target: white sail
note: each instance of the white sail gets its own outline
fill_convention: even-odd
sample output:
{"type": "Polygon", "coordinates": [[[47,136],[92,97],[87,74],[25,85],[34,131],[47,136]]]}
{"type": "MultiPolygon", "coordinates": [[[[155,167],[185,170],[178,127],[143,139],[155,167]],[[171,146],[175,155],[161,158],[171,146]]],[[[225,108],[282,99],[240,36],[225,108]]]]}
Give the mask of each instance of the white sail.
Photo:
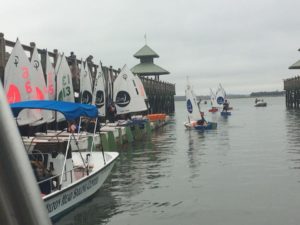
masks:
{"type": "Polygon", "coordinates": [[[211,97],[210,98],[211,102],[211,106],[212,108],[216,108],[219,107],[217,103],[216,96],[216,94],[211,90],[213,89],[210,89],[210,93],[211,97]]]}
{"type": "MultiPolygon", "coordinates": [[[[9,58],[5,68],[4,85],[5,90],[7,98],[9,103],[13,103],[21,101],[31,100],[38,99],[38,94],[36,91],[36,86],[35,81],[31,77],[33,73],[33,68],[30,63],[27,56],[24,51],[18,39],[17,40],[9,58]]],[[[19,125],[24,125],[32,123],[41,119],[42,117],[40,111],[36,110],[24,110],[18,115],[17,121],[19,125]]]]}
{"type": "Polygon", "coordinates": [[[53,67],[49,56],[47,52],[46,59],[46,69],[47,83],[47,87],[48,99],[51,100],[55,100],[56,98],[56,87],[55,76],[55,72],[54,67],[53,67]]]}
{"type": "Polygon", "coordinates": [[[144,97],[139,92],[135,77],[126,65],[125,65],[116,79],[115,78],[114,85],[114,99],[116,106],[118,115],[123,114],[135,112],[139,112],[147,110],[147,106],[146,106],[144,97]]]}
{"type": "Polygon", "coordinates": [[[216,101],[218,105],[218,107],[221,107],[225,101],[226,97],[226,95],[225,91],[221,85],[219,85],[219,86],[216,93],[216,101]]]}
{"type": "Polygon", "coordinates": [[[134,75],[134,76],[136,80],[137,87],[139,91],[139,95],[141,95],[145,100],[149,99],[147,97],[147,95],[145,91],[144,86],[141,80],[138,75],[134,75]]]}
{"type": "MultiPolygon", "coordinates": [[[[55,69],[56,79],[57,90],[56,91],[56,100],[61,101],[74,102],[74,93],[72,81],[72,75],[68,64],[66,59],[64,55],[59,55],[55,69]]],[[[57,114],[57,122],[65,120],[64,116],[58,113],[57,114]]]]}
{"type": "Polygon", "coordinates": [[[111,102],[113,98],[113,84],[111,76],[110,71],[108,71],[107,84],[106,82],[107,87],[106,85],[107,91],[107,96],[108,102],[111,102]]]}
{"type": "Polygon", "coordinates": [[[91,74],[86,61],[86,63],[85,68],[83,62],[81,63],[80,74],[80,89],[81,103],[87,104],[91,104],[92,102],[92,91],[91,78],[91,74]]]}
{"type": "MultiPolygon", "coordinates": [[[[33,51],[32,57],[31,60],[31,64],[33,68],[33,72],[31,76],[31,80],[34,80],[37,86],[36,87],[37,99],[40,100],[48,100],[48,93],[46,85],[43,71],[39,57],[38,52],[36,46],[33,51]]],[[[32,124],[30,124],[34,126],[45,123],[53,121],[52,111],[46,110],[42,110],[41,112],[42,116],[41,120],[32,124]]]]}
{"type": "Polygon", "coordinates": [[[105,117],[106,115],[106,103],[105,88],[105,84],[104,73],[103,73],[101,65],[99,65],[98,68],[97,74],[95,80],[93,93],[93,97],[92,104],[96,105],[96,106],[98,109],[98,115],[102,117],[105,117]]]}
{"type": "Polygon", "coordinates": [[[185,91],[186,99],[186,104],[188,115],[190,121],[195,121],[199,119],[200,119],[200,108],[197,101],[196,96],[193,91],[192,87],[189,83],[189,81],[187,81],[187,86],[185,91]]]}

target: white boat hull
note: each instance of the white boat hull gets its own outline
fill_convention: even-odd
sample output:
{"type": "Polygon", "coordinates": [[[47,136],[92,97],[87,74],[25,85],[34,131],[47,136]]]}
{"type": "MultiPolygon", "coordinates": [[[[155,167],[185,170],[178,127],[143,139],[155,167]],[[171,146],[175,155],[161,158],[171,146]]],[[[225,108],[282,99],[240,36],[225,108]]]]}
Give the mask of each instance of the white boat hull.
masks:
{"type": "Polygon", "coordinates": [[[76,140],[73,139],[70,143],[71,147],[72,150],[74,151],[78,150],[82,151],[82,150],[84,151],[88,149],[88,138],[86,137],[84,138],[80,138],[76,140]]]}
{"type": "MultiPolygon", "coordinates": [[[[88,149],[88,139],[86,131],[85,133],[74,133],[74,137],[76,138],[72,138],[70,143],[72,151],[79,151],[77,150],[84,151],[88,149]]],[[[68,139],[71,134],[71,133],[64,131],[48,130],[47,133],[36,133],[36,139],[50,138],[51,136],[54,140],[55,139],[57,135],[57,138],[62,139],[68,139]]]]}
{"type": "Polygon", "coordinates": [[[266,107],[267,105],[267,103],[265,102],[259,102],[255,104],[255,107],[266,107]]]}
{"type": "MultiPolygon", "coordinates": [[[[114,166],[115,160],[118,156],[118,153],[115,152],[105,153],[106,157],[106,164],[96,168],[97,164],[101,160],[102,154],[101,152],[93,152],[93,157],[96,156],[94,159],[97,163],[94,164],[95,168],[94,169],[95,171],[90,173],[89,175],[75,182],[71,185],[65,187],[58,191],[56,191],[44,197],[43,198],[50,218],[54,218],[65,211],[73,207],[77,204],[86,199],[92,195],[98,190],[99,190],[102,185],[108,176],[114,166]]],[[[76,153],[72,154],[76,157],[76,153]]],[[[82,154],[89,154],[87,152],[82,154]]]]}

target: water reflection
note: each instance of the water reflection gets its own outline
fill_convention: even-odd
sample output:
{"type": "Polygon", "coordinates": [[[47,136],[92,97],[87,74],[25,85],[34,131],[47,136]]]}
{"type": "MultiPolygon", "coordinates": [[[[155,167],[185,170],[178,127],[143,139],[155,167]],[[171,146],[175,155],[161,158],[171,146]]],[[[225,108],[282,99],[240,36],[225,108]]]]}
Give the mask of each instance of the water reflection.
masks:
{"type": "Polygon", "coordinates": [[[168,169],[171,166],[167,162],[173,153],[172,149],[175,150],[176,137],[173,132],[175,124],[171,124],[153,133],[148,139],[130,144],[124,145],[120,151],[120,155],[111,174],[106,181],[101,189],[95,194],[91,200],[83,202],[80,206],[75,209],[61,218],[55,225],[86,225],[105,224],[109,222],[112,216],[126,212],[133,215],[146,208],[153,207],[157,208],[166,207],[171,202],[148,200],[153,198],[149,197],[142,199],[134,200],[146,190],[153,190],[169,186],[159,181],[164,177],[169,176],[168,169]]]}
{"type": "MultiPolygon", "coordinates": [[[[195,130],[186,130],[186,131],[188,138],[188,148],[187,152],[188,158],[188,164],[189,168],[194,169],[198,168],[201,164],[201,156],[204,155],[203,149],[204,151],[205,147],[205,142],[204,144],[205,133],[201,131],[199,132],[195,130]]],[[[192,176],[194,176],[196,171],[195,170],[192,172],[192,176]]]]}
{"type": "Polygon", "coordinates": [[[90,225],[103,224],[107,223],[112,216],[116,214],[115,210],[114,210],[119,203],[115,197],[111,195],[108,187],[111,186],[110,177],[102,188],[90,199],[85,201],[79,206],[72,211],[65,215],[53,224],[58,225],[90,225]]]}
{"type": "Polygon", "coordinates": [[[300,110],[294,109],[290,109],[286,110],[286,128],[287,130],[286,135],[287,135],[286,139],[288,140],[287,145],[287,149],[289,153],[291,153],[290,157],[291,156],[290,160],[295,164],[291,167],[294,169],[300,169],[300,110]]]}

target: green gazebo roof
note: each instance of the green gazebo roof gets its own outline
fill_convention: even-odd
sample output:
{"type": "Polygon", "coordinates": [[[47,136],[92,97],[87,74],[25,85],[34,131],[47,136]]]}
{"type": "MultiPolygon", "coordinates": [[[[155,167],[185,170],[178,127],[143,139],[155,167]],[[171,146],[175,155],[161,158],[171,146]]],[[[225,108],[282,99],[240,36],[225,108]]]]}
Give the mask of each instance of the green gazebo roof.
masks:
{"type": "Polygon", "coordinates": [[[134,57],[139,58],[145,57],[149,57],[158,58],[159,56],[158,54],[147,45],[146,45],[139,50],[139,51],[134,54],[134,57]]]}
{"type": "Polygon", "coordinates": [[[289,67],[289,69],[300,69],[300,60],[298,60],[298,61],[294,63],[294,64],[289,67]]]}
{"type": "Polygon", "coordinates": [[[132,68],[131,71],[136,74],[141,75],[159,75],[168,74],[170,73],[166,70],[158,66],[153,63],[140,63],[132,68]]]}

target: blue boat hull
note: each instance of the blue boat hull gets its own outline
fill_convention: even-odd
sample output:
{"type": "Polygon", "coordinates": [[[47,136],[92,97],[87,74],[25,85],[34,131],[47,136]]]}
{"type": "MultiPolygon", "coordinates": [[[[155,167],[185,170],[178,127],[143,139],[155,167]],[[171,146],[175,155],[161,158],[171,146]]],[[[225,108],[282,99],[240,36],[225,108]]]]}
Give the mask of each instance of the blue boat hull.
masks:
{"type": "Polygon", "coordinates": [[[226,111],[228,112],[222,111],[221,114],[221,116],[227,116],[231,115],[231,112],[226,111]]]}
{"type": "Polygon", "coordinates": [[[216,129],[217,127],[217,123],[209,122],[208,123],[205,127],[205,125],[196,125],[194,128],[197,130],[207,130],[216,129]]]}

